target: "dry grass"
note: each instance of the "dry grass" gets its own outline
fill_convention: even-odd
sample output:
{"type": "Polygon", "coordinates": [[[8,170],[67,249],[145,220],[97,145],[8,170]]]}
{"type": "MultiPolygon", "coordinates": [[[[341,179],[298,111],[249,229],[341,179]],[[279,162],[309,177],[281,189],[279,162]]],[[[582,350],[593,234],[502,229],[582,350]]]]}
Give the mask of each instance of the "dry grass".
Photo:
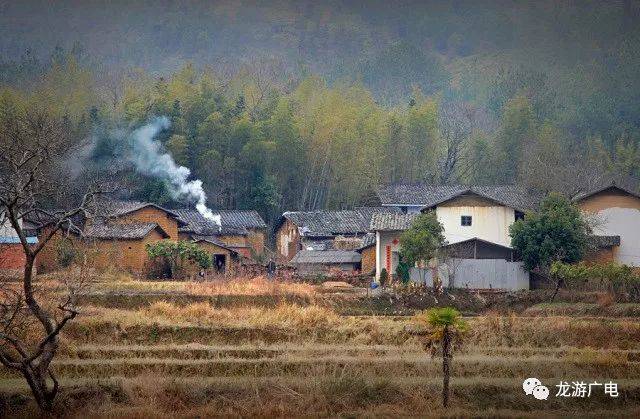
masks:
{"type": "Polygon", "coordinates": [[[276,296],[292,295],[312,300],[317,295],[316,286],[305,283],[287,282],[270,280],[262,276],[254,278],[237,278],[226,280],[219,280],[204,282],[190,282],[185,284],[185,289],[189,294],[196,295],[238,295],[261,296],[265,295],[276,296]]]}
{"type": "MultiPolygon", "coordinates": [[[[635,417],[640,411],[638,407],[639,388],[626,382],[623,395],[618,399],[594,397],[587,400],[574,398],[552,399],[542,403],[524,395],[517,380],[481,379],[457,379],[453,381],[452,409],[443,410],[439,404],[439,380],[430,378],[400,379],[378,379],[350,374],[338,370],[328,375],[292,379],[280,378],[217,378],[213,379],[164,377],[146,374],[132,379],[112,379],[96,384],[64,382],[66,390],[59,401],[58,410],[63,417],[133,418],[166,417],[310,417],[380,417],[444,416],[449,417],[635,417]]],[[[30,417],[29,413],[35,413],[32,405],[28,404],[19,411],[21,417],[30,417]]]]}
{"type": "MultiPolygon", "coordinates": [[[[54,366],[64,389],[57,406],[57,415],[70,418],[227,417],[298,417],[303,416],[380,417],[437,416],[460,417],[566,417],[639,416],[640,407],[640,323],[634,318],[598,317],[596,310],[622,310],[619,304],[593,304],[571,309],[570,305],[541,307],[525,316],[492,314],[467,319],[470,326],[465,345],[455,352],[452,371],[452,410],[440,408],[441,359],[432,359],[423,352],[417,332],[421,332],[408,317],[374,316],[340,316],[310,284],[274,283],[261,278],[198,283],[137,281],[130,278],[104,277],[94,285],[99,292],[110,294],[109,299],[128,298],[128,291],[141,300],[134,304],[109,305],[114,301],[96,300],[64,333],[63,346],[54,366]],[[551,385],[561,380],[613,379],[621,384],[622,398],[551,399],[543,403],[522,394],[522,378],[535,375],[551,385]],[[273,305],[258,306],[247,301],[270,300],[273,305]],[[190,297],[179,301],[171,299],[176,293],[190,297]],[[295,296],[301,303],[287,302],[286,296],[295,296]]],[[[21,379],[0,370],[0,417],[32,417],[38,415],[21,379]]],[[[44,283],[54,288],[55,278],[44,283]]]]}

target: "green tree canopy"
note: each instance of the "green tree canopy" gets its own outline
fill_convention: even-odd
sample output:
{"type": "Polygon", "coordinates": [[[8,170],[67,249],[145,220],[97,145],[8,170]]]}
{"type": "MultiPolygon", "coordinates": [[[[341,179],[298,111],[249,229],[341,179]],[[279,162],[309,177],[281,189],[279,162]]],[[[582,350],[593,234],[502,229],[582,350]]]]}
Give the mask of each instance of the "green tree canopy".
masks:
{"type": "Polygon", "coordinates": [[[510,226],[511,245],[520,253],[526,269],[535,270],[546,273],[553,261],[569,263],[580,261],[583,257],[586,249],[589,232],[589,226],[577,206],[573,205],[568,199],[558,194],[551,193],[542,201],[539,211],[526,214],[524,220],[519,220],[510,226]]]}
{"type": "Polygon", "coordinates": [[[436,256],[437,249],[441,247],[445,242],[444,235],[444,228],[438,220],[435,212],[431,211],[427,213],[418,215],[413,222],[410,228],[403,233],[400,238],[401,252],[403,261],[412,265],[418,262],[427,261],[436,256]]]}
{"type": "Polygon", "coordinates": [[[190,262],[195,264],[202,269],[206,269],[212,266],[212,262],[210,256],[195,243],[184,241],[179,241],[164,240],[153,243],[147,244],[146,250],[151,260],[161,260],[170,264],[172,276],[175,278],[183,274],[185,262],[190,262]]]}

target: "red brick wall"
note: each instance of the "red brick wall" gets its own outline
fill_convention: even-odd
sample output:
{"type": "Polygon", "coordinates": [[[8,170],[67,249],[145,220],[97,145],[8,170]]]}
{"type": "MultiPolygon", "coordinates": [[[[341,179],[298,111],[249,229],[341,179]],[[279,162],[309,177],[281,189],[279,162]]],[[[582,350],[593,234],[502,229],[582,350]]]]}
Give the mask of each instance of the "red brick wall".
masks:
{"type": "Polygon", "coordinates": [[[18,270],[24,267],[25,260],[25,256],[21,244],[0,244],[0,270],[18,270]]]}

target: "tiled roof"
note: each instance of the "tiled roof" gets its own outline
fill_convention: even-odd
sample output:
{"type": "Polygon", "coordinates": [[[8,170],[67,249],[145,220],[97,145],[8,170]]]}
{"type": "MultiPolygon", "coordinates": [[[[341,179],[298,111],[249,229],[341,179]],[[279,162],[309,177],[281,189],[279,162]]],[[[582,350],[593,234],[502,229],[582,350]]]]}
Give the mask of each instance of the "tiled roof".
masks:
{"type": "Polygon", "coordinates": [[[212,220],[206,218],[196,210],[192,209],[178,209],[173,211],[177,214],[179,220],[180,220],[186,224],[178,229],[181,232],[192,233],[204,236],[211,235],[221,234],[221,226],[212,220]]]}
{"type": "Polygon", "coordinates": [[[91,217],[112,218],[116,218],[147,207],[153,207],[161,210],[177,218],[177,214],[173,211],[152,203],[128,200],[119,200],[101,197],[93,199],[87,206],[87,211],[91,217]]]}
{"type": "Polygon", "coordinates": [[[357,251],[329,250],[320,251],[314,250],[301,250],[293,257],[290,263],[293,264],[329,264],[352,263],[359,263],[361,260],[361,256],[357,251]]]}
{"type": "Polygon", "coordinates": [[[376,244],[376,237],[375,233],[369,233],[363,237],[362,240],[362,244],[359,249],[360,250],[367,248],[376,244]]]}
{"type": "Polygon", "coordinates": [[[487,186],[464,186],[460,185],[450,186],[438,186],[423,184],[394,184],[378,188],[377,193],[382,205],[411,205],[425,207],[432,207],[464,194],[475,194],[512,208],[522,211],[532,210],[536,208],[540,200],[539,196],[519,186],[511,185],[487,186]]]}
{"type": "Polygon", "coordinates": [[[217,236],[203,236],[195,235],[191,237],[194,242],[202,242],[202,241],[210,243],[220,247],[237,253],[233,248],[220,241],[217,236]]]}
{"type": "Polygon", "coordinates": [[[368,232],[372,215],[382,212],[387,213],[395,212],[395,210],[382,207],[362,207],[351,210],[329,210],[309,211],[287,212],[283,213],[283,219],[287,219],[294,223],[298,228],[302,236],[311,237],[329,237],[344,234],[348,235],[363,234],[368,232]]]}
{"type": "Polygon", "coordinates": [[[579,201],[587,198],[597,194],[611,189],[620,191],[635,197],[640,198],[640,194],[632,189],[619,185],[615,183],[610,183],[605,185],[583,193],[577,195],[572,199],[575,201],[579,201]]]}
{"type": "Polygon", "coordinates": [[[108,239],[121,240],[128,239],[133,240],[145,238],[152,230],[158,230],[164,237],[168,237],[167,233],[156,223],[129,223],[125,224],[111,223],[93,223],[85,227],[83,234],[86,238],[106,240],[108,239]]]}
{"type": "Polygon", "coordinates": [[[413,213],[408,214],[398,213],[376,213],[372,218],[370,225],[370,230],[375,231],[402,231],[408,229],[411,225],[413,221],[419,214],[413,213]]]}
{"type": "Polygon", "coordinates": [[[267,228],[267,225],[257,211],[251,210],[219,210],[213,212],[216,214],[220,214],[222,226],[231,226],[245,228],[249,229],[254,228],[260,229],[267,228]]]}
{"type": "Polygon", "coordinates": [[[183,221],[186,225],[180,228],[181,232],[193,233],[201,235],[244,235],[248,234],[247,229],[256,228],[262,229],[267,227],[265,223],[256,211],[229,210],[215,211],[213,213],[220,216],[221,225],[216,224],[214,221],[206,218],[196,210],[190,209],[179,209],[174,211],[178,216],[179,220],[183,221]]]}

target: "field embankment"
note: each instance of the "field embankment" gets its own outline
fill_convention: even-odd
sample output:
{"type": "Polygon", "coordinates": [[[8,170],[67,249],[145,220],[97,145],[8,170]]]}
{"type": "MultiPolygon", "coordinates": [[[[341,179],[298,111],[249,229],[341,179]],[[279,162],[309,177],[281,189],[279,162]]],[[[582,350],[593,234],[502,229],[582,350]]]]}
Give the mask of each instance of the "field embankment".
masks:
{"type": "MultiPolygon", "coordinates": [[[[227,289],[218,285],[178,283],[101,283],[91,293],[105,297],[86,299],[83,314],[64,331],[64,344],[54,366],[64,389],[56,410],[64,417],[141,417],[274,416],[434,416],[539,417],[577,415],[585,417],[620,416],[638,417],[640,410],[640,324],[634,316],[636,307],[625,308],[624,316],[602,316],[588,310],[539,304],[508,314],[499,310],[471,314],[464,345],[455,352],[452,375],[452,408],[445,411],[440,407],[441,359],[431,357],[422,349],[422,331],[405,315],[344,315],[348,301],[366,299],[356,289],[338,293],[303,284],[231,284],[227,289]],[[555,398],[555,385],[562,381],[617,381],[621,393],[617,399],[606,396],[600,391],[588,398],[555,398]],[[521,387],[524,377],[537,376],[552,392],[550,399],[542,402],[524,394],[521,387]],[[181,294],[186,299],[152,298],[145,303],[144,295],[164,295],[181,294]],[[133,296],[136,304],[115,297],[119,293],[133,296]]],[[[1,416],[30,417],[36,412],[22,378],[6,370],[0,370],[1,416]]]]}

